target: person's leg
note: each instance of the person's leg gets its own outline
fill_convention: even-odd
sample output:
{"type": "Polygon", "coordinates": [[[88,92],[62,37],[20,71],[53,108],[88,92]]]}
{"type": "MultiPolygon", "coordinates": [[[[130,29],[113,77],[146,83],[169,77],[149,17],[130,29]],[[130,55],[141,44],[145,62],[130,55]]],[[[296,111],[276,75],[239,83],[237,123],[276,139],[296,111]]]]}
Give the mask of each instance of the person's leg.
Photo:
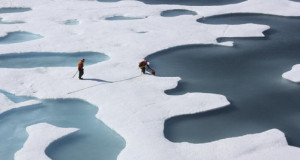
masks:
{"type": "Polygon", "coordinates": [[[82,75],[84,74],[83,69],[78,69],[79,71],[79,79],[82,79],[82,75]]]}

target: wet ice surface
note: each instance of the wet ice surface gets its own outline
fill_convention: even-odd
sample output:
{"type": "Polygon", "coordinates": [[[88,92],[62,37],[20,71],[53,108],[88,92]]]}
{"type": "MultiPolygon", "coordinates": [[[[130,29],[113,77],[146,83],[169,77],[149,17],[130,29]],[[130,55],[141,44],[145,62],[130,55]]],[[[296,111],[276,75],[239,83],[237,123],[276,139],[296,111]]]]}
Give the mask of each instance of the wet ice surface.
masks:
{"type": "Polygon", "coordinates": [[[221,5],[235,4],[236,3],[244,2],[246,0],[138,0],[147,4],[170,4],[187,5],[193,5],[204,6],[221,5]]]}
{"type": "MultiPolygon", "coordinates": [[[[0,14],[13,13],[22,12],[26,12],[32,10],[29,8],[19,8],[15,7],[17,8],[0,8],[0,14]]],[[[14,24],[25,23],[21,21],[9,22],[3,21],[1,17],[0,18],[0,24],[14,24]]]]}
{"type": "Polygon", "coordinates": [[[122,0],[98,0],[96,1],[103,2],[118,2],[122,0]]]}
{"type": "Polygon", "coordinates": [[[9,13],[24,12],[32,10],[29,8],[22,8],[14,7],[12,8],[0,8],[0,14],[9,13]]]}
{"type": "Polygon", "coordinates": [[[0,68],[24,68],[45,67],[72,67],[77,66],[77,61],[78,61],[83,58],[87,59],[85,65],[89,65],[97,63],[103,61],[107,60],[110,58],[108,56],[102,53],[94,52],[82,52],[66,53],[44,52],[28,52],[26,53],[16,53],[4,54],[0,55],[0,68]]]}
{"type": "Polygon", "coordinates": [[[135,20],[140,19],[144,19],[147,17],[132,17],[118,16],[111,16],[113,17],[108,17],[104,19],[107,20],[114,21],[123,20],[135,20]]]}
{"type": "Polygon", "coordinates": [[[176,10],[171,10],[163,11],[161,14],[161,16],[166,17],[174,17],[184,15],[197,15],[197,13],[193,11],[181,9],[174,9],[176,10]]]}
{"type": "Polygon", "coordinates": [[[247,134],[261,132],[273,128],[277,128],[285,133],[290,145],[300,146],[300,127],[299,123],[300,119],[300,86],[282,78],[282,74],[300,61],[300,18],[288,18],[255,14],[234,14],[232,15],[216,16],[211,18],[207,18],[200,21],[211,24],[234,24],[251,23],[266,24],[271,26],[270,30],[266,32],[267,38],[223,38],[219,41],[224,41],[231,40],[235,41],[235,47],[227,47],[212,45],[199,45],[182,47],[178,47],[160,52],[147,58],[155,69],[156,68],[158,76],[180,76],[182,80],[176,89],[166,91],[166,93],[174,95],[182,94],[188,92],[200,92],[217,93],[225,95],[230,101],[231,105],[227,108],[191,115],[180,116],[169,119],[165,123],[164,133],[167,139],[176,142],[180,142],[185,141],[195,143],[209,142],[225,138],[240,136],[247,134]]]}
{"type": "Polygon", "coordinates": [[[43,38],[43,36],[27,32],[23,32],[19,31],[17,32],[11,32],[6,35],[7,36],[1,37],[0,38],[0,45],[6,44],[19,43],[29,41],[35,40],[43,38]]]}
{"type": "Polygon", "coordinates": [[[75,19],[69,19],[71,20],[67,20],[63,23],[66,25],[78,25],[79,23],[79,21],[75,19]]]}
{"type": "MultiPolygon", "coordinates": [[[[50,99],[43,99],[42,104],[34,105],[8,111],[0,115],[0,133],[1,137],[11,137],[9,138],[4,138],[0,139],[0,159],[12,160],[15,152],[20,149],[28,136],[25,129],[28,126],[38,123],[45,122],[60,127],[70,127],[79,128],[80,130],[74,133],[64,137],[54,142],[46,149],[46,153],[51,159],[64,160],[69,159],[76,160],[80,160],[84,159],[89,160],[100,159],[111,160],[115,160],[120,151],[125,147],[125,140],[94,116],[97,112],[98,108],[84,101],[77,99],[58,99],[54,100],[50,99]]],[[[23,99],[7,92],[1,91],[13,101],[21,101],[30,99],[30,96],[23,99]]]]}
{"type": "Polygon", "coordinates": [[[17,21],[11,22],[3,21],[1,17],[0,19],[0,24],[15,24],[26,23],[21,21],[17,21]]]}
{"type": "Polygon", "coordinates": [[[24,102],[30,100],[35,99],[34,97],[24,96],[15,96],[15,95],[10,93],[3,90],[0,90],[0,93],[3,94],[13,102],[15,103],[24,102]]]}

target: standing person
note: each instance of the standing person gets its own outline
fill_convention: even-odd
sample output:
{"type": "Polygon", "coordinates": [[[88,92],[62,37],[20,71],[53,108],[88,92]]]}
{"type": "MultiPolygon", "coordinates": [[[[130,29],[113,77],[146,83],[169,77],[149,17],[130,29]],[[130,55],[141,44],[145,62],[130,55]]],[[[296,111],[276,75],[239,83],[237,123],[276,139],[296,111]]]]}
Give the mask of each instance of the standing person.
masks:
{"type": "Polygon", "coordinates": [[[84,68],[83,70],[85,59],[81,59],[78,63],[79,79],[84,79],[82,77],[84,73],[84,68]]]}
{"type": "Polygon", "coordinates": [[[139,67],[141,70],[143,74],[145,74],[146,68],[146,67],[150,69],[151,70],[151,74],[155,75],[155,71],[151,68],[150,67],[147,61],[145,60],[144,60],[139,63],[139,67]]]}

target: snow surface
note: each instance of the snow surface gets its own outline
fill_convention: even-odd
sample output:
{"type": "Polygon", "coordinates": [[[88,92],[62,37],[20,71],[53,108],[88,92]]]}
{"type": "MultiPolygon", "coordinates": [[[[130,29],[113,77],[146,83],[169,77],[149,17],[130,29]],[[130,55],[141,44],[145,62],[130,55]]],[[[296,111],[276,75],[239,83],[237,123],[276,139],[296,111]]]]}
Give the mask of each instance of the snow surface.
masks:
{"type": "Polygon", "coordinates": [[[61,128],[45,123],[40,123],[27,127],[26,130],[28,132],[29,136],[24,145],[22,149],[21,149],[15,153],[15,160],[50,160],[50,158],[45,155],[44,151],[49,144],[54,141],[60,138],[61,137],[74,132],[78,130],[79,129],[73,128],[61,128]],[[53,134],[48,134],[51,133],[53,134]]]}
{"type": "Polygon", "coordinates": [[[286,72],[282,75],[282,77],[289,80],[293,82],[298,82],[296,83],[300,82],[300,64],[296,64],[298,65],[294,65],[290,71],[286,72]]]}
{"type": "MultiPolygon", "coordinates": [[[[284,154],[283,159],[299,159],[300,149],[288,146],[283,133],[277,130],[270,130],[262,133],[227,139],[202,144],[180,143],[173,143],[164,138],[163,131],[164,121],[169,118],[178,115],[202,112],[227,106],[229,103],[225,97],[217,94],[191,93],[175,96],[165,95],[164,90],[176,87],[180,78],[175,77],[165,78],[146,75],[140,76],[140,71],[137,66],[138,62],[148,55],[161,50],[180,45],[197,44],[218,44],[216,38],[223,37],[259,37],[263,36],[262,32],[270,26],[254,24],[230,25],[216,25],[202,24],[195,21],[200,18],[215,15],[233,13],[257,13],[290,16],[300,16],[300,3],[284,0],[263,1],[259,0],[249,0],[242,3],[222,6],[191,6],[169,5],[149,5],[136,1],[123,1],[112,3],[103,3],[93,0],[0,0],[0,7],[29,7],[33,9],[28,12],[4,14],[0,14],[4,21],[23,21],[27,23],[6,25],[1,26],[0,36],[5,36],[8,32],[25,31],[41,35],[45,38],[16,44],[1,45],[0,54],[31,52],[63,52],[92,51],[104,53],[110,56],[110,60],[85,67],[85,80],[80,81],[76,78],[72,78],[77,69],[75,61],[73,67],[13,69],[1,68],[0,83],[0,89],[19,95],[35,96],[41,99],[46,98],[78,98],[83,99],[99,107],[99,111],[96,116],[122,136],[126,141],[126,147],[119,156],[118,160],[164,160],[168,159],[177,160],[198,160],[253,159],[269,159],[284,154]],[[197,12],[197,16],[160,17],[161,12],[172,9],[185,9],[197,12]],[[113,16],[136,17],[148,17],[144,19],[115,21],[108,21],[104,19],[113,16]],[[77,19],[80,24],[71,26],[60,23],[70,19],[77,19]],[[113,83],[98,82],[99,80],[105,80],[113,83]],[[142,34],[136,32],[147,32],[142,34]]],[[[16,158],[24,160],[28,157],[36,157],[30,159],[49,159],[44,154],[45,145],[35,149],[31,149],[40,144],[39,139],[44,136],[35,135],[42,127],[30,127],[30,138],[23,149],[16,154],[16,158]]],[[[8,100],[2,97],[1,103],[10,104],[8,100]]],[[[219,44],[231,46],[233,42],[224,42],[219,44]]],[[[57,138],[63,135],[59,133],[52,133],[57,138]]],[[[159,67],[155,70],[159,73],[159,67]]]]}

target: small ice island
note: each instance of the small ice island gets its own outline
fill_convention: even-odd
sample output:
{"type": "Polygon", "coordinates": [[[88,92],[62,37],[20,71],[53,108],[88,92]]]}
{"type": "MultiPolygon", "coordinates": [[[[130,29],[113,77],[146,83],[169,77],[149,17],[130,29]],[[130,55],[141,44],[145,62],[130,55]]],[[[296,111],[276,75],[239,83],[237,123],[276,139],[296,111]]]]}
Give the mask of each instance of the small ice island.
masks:
{"type": "Polygon", "coordinates": [[[104,159],[109,160],[266,160],[298,160],[300,156],[300,143],[298,117],[300,103],[296,100],[300,93],[300,66],[300,30],[300,0],[275,0],[271,1],[251,0],[190,0],[184,1],[172,0],[0,0],[0,136],[0,159],[7,160],[84,160],[104,159]],[[156,75],[142,74],[137,64],[144,59],[151,59],[150,66],[156,70],[156,75]],[[275,105],[262,106],[272,110],[252,106],[265,99],[247,98],[248,94],[259,97],[268,97],[275,105]],[[220,126],[208,132],[205,137],[200,134],[189,135],[194,129],[201,132],[199,121],[205,126],[220,126]],[[85,62],[83,80],[78,79],[77,62],[84,58],[85,62]],[[232,98],[231,94],[242,96],[251,103],[247,107],[240,106],[239,99],[232,98]],[[266,80],[270,89],[263,93],[255,89],[266,87],[257,80],[266,80]],[[222,113],[234,113],[223,127],[222,113]],[[246,122],[251,127],[239,126],[228,131],[226,127],[239,122],[242,126],[246,122]],[[250,110],[255,117],[240,116],[240,111],[250,110]],[[240,89],[227,94],[227,89],[236,88],[240,89]],[[217,84],[213,79],[219,79],[224,83],[217,84]],[[208,90],[209,85],[219,90],[208,90]],[[279,121],[280,127],[271,124],[279,121]],[[259,82],[251,87],[249,82],[259,82]],[[211,122],[210,117],[220,118],[211,122]],[[270,112],[277,113],[269,118],[270,112]],[[286,101],[276,101],[282,98],[286,101]],[[172,55],[176,57],[163,57],[172,55]]]}

